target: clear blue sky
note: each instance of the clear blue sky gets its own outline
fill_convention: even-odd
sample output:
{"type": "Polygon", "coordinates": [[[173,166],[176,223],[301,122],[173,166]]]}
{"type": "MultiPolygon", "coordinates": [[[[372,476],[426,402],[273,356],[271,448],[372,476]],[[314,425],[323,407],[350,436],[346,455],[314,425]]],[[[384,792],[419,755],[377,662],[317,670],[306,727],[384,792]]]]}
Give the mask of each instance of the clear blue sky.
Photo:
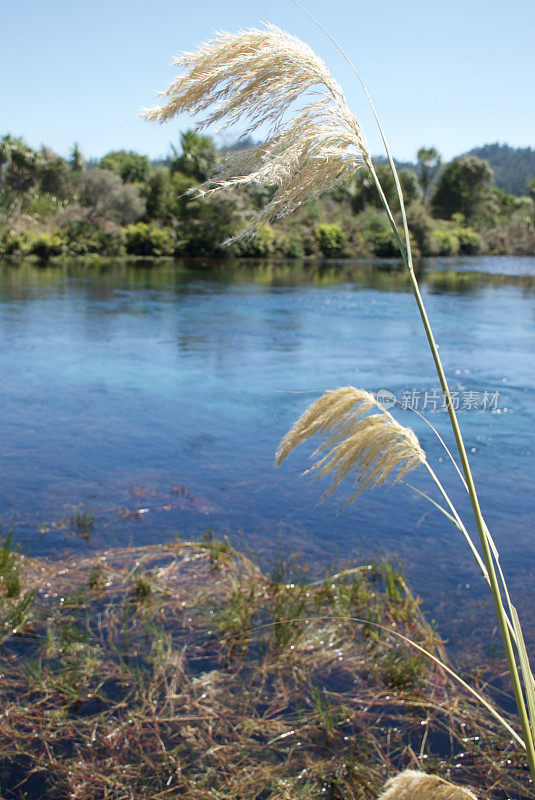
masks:
{"type": "MultiPolygon", "coordinates": [[[[0,0],[2,41],[0,52],[0,134],[22,135],[31,146],[46,144],[66,156],[76,140],[86,156],[100,156],[112,149],[128,148],[155,157],[166,154],[179,132],[193,123],[183,117],[160,128],[137,118],[138,109],[155,103],[155,90],[164,88],[176,74],[170,57],[195,47],[218,31],[251,27],[269,21],[304,39],[322,56],[343,87],[354,112],[364,127],[372,152],[381,150],[362,92],[338,51],[290,0],[232,0],[95,0],[83,3],[71,0],[0,0]]],[[[534,60],[535,0],[447,0],[387,0],[374,4],[357,0],[306,0],[307,7],[351,55],[363,76],[374,99],[396,157],[411,160],[420,145],[436,146],[446,159],[485,142],[501,141],[516,146],[535,146],[535,67],[534,60]]]]}

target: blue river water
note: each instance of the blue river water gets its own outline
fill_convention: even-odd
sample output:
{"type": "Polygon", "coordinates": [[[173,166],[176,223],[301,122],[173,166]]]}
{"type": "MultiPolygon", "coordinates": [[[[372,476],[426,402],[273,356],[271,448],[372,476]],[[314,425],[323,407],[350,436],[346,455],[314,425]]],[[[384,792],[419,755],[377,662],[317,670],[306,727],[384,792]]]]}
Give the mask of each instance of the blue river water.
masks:
{"type": "MultiPolygon", "coordinates": [[[[273,466],[276,445],[298,415],[324,390],[350,384],[373,391],[384,390],[424,413],[451,445],[447,416],[441,405],[432,362],[406,277],[396,262],[262,263],[192,261],[151,265],[135,262],[40,267],[29,263],[0,264],[0,519],[4,533],[11,527],[21,551],[54,558],[117,546],[199,538],[209,529],[255,555],[267,569],[278,556],[300,552],[317,575],[333,565],[396,554],[409,581],[444,636],[455,643],[476,625],[492,635],[492,608],[466,545],[448,521],[418,493],[402,485],[365,494],[339,514],[350,487],[318,505],[324,486],[300,474],[308,466],[311,447],[298,449],[278,470],[273,466]],[[94,515],[94,526],[87,539],[78,534],[73,520],[78,512],[94,515]]],[[[534,617],[535,522],[535,258],[472,258],[426,260],[421,266],[421,287],[451,385],[458,399],[460,419],[486,519],[494,535],[511,588],[530,633],[534,617]]],[[[471,519],[468,499],[437,438],[423,420],[398,403],[392,411],[403,424],[412,426],[464,519],[471,519]]],[[[439,499],[424,471],[410,477],[415,487],[439,499]]]]}

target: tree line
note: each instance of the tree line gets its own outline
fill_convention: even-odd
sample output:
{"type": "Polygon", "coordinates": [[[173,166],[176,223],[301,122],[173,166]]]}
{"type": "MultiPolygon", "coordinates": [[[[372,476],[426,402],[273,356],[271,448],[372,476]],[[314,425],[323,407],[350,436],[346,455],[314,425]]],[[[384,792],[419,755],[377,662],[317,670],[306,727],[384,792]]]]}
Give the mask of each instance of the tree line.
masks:
{"type": "MultiPolygon", "coordinates": [[[[162,256],[315,257],[342,257],[397,256],[397,246],[374,185],[364,168],[340,188],[304,205],[291,217],[264,228],[254,237],[226,246],[222,243],[243,230],[252,211],[267,202],[275,188],[263,186],[201,199],[187,192],[214,174],[223,155],[210,138],[186,130],[165,161],[153,165],[147,156],[128,150],[111,151],[94,163],[87,163],[76,144],[67,160],[46,147],[34,150],[19,137],[4,135],[0,140],[0,254],[12,256],[32,255],[42,259],[63,256],[111,255],[162,256]]],[[[401,168],[400,175],[415,252],[423,256],[486,253],[535,254],[535,178],[528,182],[528,194],[518,197],[495,186],[493,173],[487,161],[471,154],[443,163],[437,149],[421,147],[413,168],[401,168]]],[[[388,165],[377,163],[377,172],[392,208],[399,211],[394,182],[388,165]]],[[[236,146],[253,146],[248,140],[236,146]]]]}

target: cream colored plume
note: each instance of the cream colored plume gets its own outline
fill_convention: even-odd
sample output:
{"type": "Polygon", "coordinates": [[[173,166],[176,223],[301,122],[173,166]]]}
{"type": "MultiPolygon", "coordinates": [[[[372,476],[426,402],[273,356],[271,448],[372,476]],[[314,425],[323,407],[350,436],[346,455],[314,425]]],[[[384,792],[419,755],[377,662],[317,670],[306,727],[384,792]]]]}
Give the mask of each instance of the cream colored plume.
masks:
{"type": "Polygon", "coordinates": [[[476,796],[470,791],[464,787],[456,786],[435,775],[429,775],[413,770],[405,770],[387,782],[378,800],[477,800],[476,796]]]}
{"type": "Polygon", "coordinates": [[[239,152],[225,162],[216,177],[193,190],[201,195],[231,187],[256,183],[277,186],[272,200],[255,215],[249,228],[242,235],[255,233],[265,222],[287,215],[303,202],[346,181],[360,166],[372,162],[359,124],[349,109],[341,88],[322,61],[309,46],[273,25],[267,25],[265,30],[252,29],[233,34],[221,33],[194,52],[185,54],[174,62],[186,70],[161,94],[169,99],[166,104],[143,112],[146,118],[162,122],[181,112],[207,112],[198,128],[223,122],[223,128],[236,123],[246,123],[245,136],[260,126],[269,126],[269,137],[260,146],[239,152]],[[308,104],[302,102],[289,121],[285,121],[286,114],[292,111],[304,93],[309,93],[308,104]]]}
{"type": "Polygon", "coordinates": [[[328,497],[349,474],[354,474],[354,485],[356,489],[347,503],[368,488],[379,486],[393,473],[398,481],[425,461],[425,455],[414,432],[400,425],[375,399],[369,392],[349,386],[329,391],[312,404],[296,422],[281,442],[275,458],[278,466],[296,446],[317,434],[324,434],[324,442],[314,451],[314,456],[321,456],[308,472],[315,471],[318,478],[332,473],[333,482],[323,496],[328,497]],[[372,410],[377,413],[369,414],[372,410]]]}

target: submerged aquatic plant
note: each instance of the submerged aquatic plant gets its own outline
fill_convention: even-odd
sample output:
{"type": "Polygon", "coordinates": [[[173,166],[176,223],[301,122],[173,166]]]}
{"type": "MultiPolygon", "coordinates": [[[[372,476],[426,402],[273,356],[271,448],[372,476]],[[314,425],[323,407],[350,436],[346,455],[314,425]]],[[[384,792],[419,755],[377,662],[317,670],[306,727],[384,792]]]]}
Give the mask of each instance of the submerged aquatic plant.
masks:
{"type": "MultiPolygon", "coordinates": [[[[205,194],[258,182],[277,186],[274,195],[241,235],[254,234],[265,222],[286,215],[303,202],[347,180],[359,168],[366,167],[374,180],[405,264],[444,397],[461,465],[454,463],[468,493],[479,536],[481,557],[452,503],[426,460],[422,460],[446,501],[448,511],[429,498],[448,517],[464,535],[491,590],[517,705],[531,776],[535,781],[535,685],[516,609],[512,604],[493,540],[483,517],[455,408],[413,266],[409,231],[401,186],[393,158],[373,105],[372,109],[382,137],[395,182],[403,227],[400,231],[376,173],[359,124],[348,107],[342,91],[324,64],[305,43],[269,24],[265,30],[254,29],[233,34],[223,33],[194,52],[183,56],[176,61],[185,71],[162,93],[169,102],[145,113],[146,118],[163,122],[181,111],[208,112],[199,127],[223,122],[227,125],[248,120],[246,134],[263,125],[271,126],[268,138],[258,147],[239,153],[224,164],[219,175],[191,191],[205,194]],[[286,115],[313,89],[316,95],[286,122],[286,115]]],[[[410,463],[416,465],[421,449],[408,433],[380,410],[376,417],[358,417],[358,410],[345,419],[332,409],[322,417],[319,410],[333,398],[327,394],[307,411],[281,443],[279,461],[300,441],[328,428],[326,420],[331,414],[330,451],[316,466],[320,472],[334,471],[334,487],[355,467],[360,488],[380,484],[396,466],[404,473],[410,463]],[[370,443],[377,436],[376,446],[370,443]]],[[[361,80],[350,59],[334,41],[361,80]]],[[[370,402],[362,398],[359,408],[370,402]]]]}
{"type": "MultiPolygon", "coordinates": [[[[442,644],[399,574],[388,563],[348,566],[342,573],[311,582],[300,560],[280,564],[271,578],[258,565],[226,543],[210,541],[112,549],[73,561],[69,556],[59,561],[23,560],[20,585],[24,594],[35,588],[31,622],[14,637],[1,634],[0,663],[1,683],[0,766],[3,798],[32,800],[147,799],[218,800],[325,800],[325,796],[347,800],[375,800],[393,770],[430,761],[440,777],[448,778],[454,764],[456,782],[478,785],[487,800],[519,797],[524,780],[523,755],[519,742],[501,727],[499,715],[458,683],[445,665],[424,656],[425,652],[443,653],[442,644]],[[132,590],[140,577],[151,581],[151,601],[132,590]],[[105,579],[96,593],[90,575],[105,569],[105,579]],[[223,547],[227,557],[213,562],[213,548],[223,547]]],[[[0,622],[12,606],[0,593],[0,622]]],[[[454,800],[473,800],[468,794],[454,800]]]]}

